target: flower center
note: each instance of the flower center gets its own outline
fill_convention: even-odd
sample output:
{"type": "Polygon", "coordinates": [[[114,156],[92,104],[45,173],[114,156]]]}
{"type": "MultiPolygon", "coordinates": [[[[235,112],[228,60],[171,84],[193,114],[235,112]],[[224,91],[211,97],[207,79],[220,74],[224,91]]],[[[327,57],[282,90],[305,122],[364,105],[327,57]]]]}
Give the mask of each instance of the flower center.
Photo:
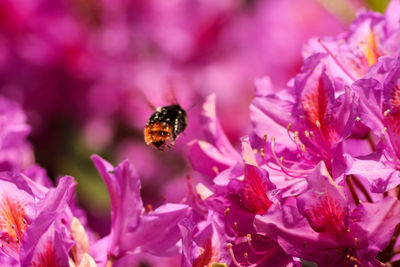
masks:
{"type": "Polygon", "coordinates": [[[252,213],[259,214],[261,215],[265,213],[273,203],[273,202],[269,200],[266,194],[268,190],[266,182],[266,178],[261,172],[257,167],[250,166],[246,166],[245,173],[245,177],[243,181],[243,186],[241,190],[242,199],[242,203],[246,209],[252,213]]]}
{"type": "Polygon", "coordinates": [[[319,197],[318,201],[309,209],[305,210],[305,215],[311,226],[316,232],[327,233],[334,235],[341,235],[347,232],[347,227],[345,224],[347,217],[347,212],[346,208],[341,205],[333,198],[326,194],[326,195],[319,197]]]}

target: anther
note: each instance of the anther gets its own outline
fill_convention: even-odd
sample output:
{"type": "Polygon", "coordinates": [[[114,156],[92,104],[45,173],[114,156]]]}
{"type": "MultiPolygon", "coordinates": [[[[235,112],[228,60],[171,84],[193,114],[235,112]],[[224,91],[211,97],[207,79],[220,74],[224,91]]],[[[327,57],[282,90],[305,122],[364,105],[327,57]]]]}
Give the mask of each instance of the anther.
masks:
{"type": "Polygon", "coordinates": [[[292,126],[292,123],[289,123],[287,126],[287,131],[291,131],[290,130],[292,126]]]}
{"type": "Polygon", "coordinates": [[[309,131],[305,130],[304,133],[307,138],[311,137],[310,136],[310,135],[309,131]]]}
{"type": "Polygon", "coordinates": [[[261,157],[263,157],[264,159],[265,155],[265,149],[264,148],[260,148],[260,151],[259,149],[261,157]]]}
{"type": "Polygon", "coordinates": [[[266,142],[268,137],[268,135],[266,132],[263,137],[263,141],[266,142]]]}
{"type": "Polygon", "coordinates": [[[212,169],[215,173],[215,174],[219,174],[219,171],[217,166],[213,166],[212,169]]]}
{"type": "Polygon", "coordinates": [[[236,222],[235,221],[233,226],[236,231],[238,228],[238,223],[236,222]]]}
{"type": "Polygon", "coordinates": [[[224,212],[224,215],[227,216],[230,210],[230,208],[226,208],[224,212]]]}
{"type": "Polygon", "coordinates": [[[358,115],[355,120],[356,120],[358,123],[361,119],[358,115]]]}
{"type": "Polygon", "coordinates": [[[302,144],[301,143],[300,148],[302,152],[306,152],[306,148],[304,144],[302,144]]]}
{"type": "Polygon", "coordinates": [[[251,241],[251,234],[247,234],[246,237],[248,241],[251,241]]]}
{"type": "Polygon", "coordinates": [[[383,114],[385,117],[389,114],[391,110],[390,109],[386,109],[388,110],[385,110],[383,114]]]}
{"type": "Polygon", "coordinates": [[[320,122],[318,121],[320,120],[316,120],[316,123],[315,121],[317,128],[320,128],[321,126],[320,122]]]}

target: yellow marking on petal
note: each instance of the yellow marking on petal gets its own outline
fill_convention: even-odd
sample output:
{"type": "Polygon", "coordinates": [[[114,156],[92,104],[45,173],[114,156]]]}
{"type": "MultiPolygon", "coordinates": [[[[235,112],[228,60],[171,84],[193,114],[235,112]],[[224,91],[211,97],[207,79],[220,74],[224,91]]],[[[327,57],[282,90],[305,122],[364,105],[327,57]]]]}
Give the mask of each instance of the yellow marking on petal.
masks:
{"type": "Polygon", "coordinates": [[[369,66],[371,66],[377,62],[377,58],[379,57],[378,48],[378,44],[374,33],[373,33],[371,29],[365,38],[365,40],[360,43],[360,46],[362,51],[369,66]]]}

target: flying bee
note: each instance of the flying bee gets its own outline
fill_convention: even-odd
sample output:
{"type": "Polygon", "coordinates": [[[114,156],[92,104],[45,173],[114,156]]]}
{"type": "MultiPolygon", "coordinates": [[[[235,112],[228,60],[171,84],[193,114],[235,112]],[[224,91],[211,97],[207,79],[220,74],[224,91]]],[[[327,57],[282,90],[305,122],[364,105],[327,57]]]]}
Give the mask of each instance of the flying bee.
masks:
{"type": "Polygon", "coordinates": [[[147,122],[144,131],[144,138],[147,145],[151,145],[160,150],[160,151],[164,151],[166,147],[170,148],[174,145],[175,141],[179,136],[185,129],[187,125],[187,113],[179,104],[167,105],[169,106],[158,107],[155,111],[150,117],[147,122]]]}

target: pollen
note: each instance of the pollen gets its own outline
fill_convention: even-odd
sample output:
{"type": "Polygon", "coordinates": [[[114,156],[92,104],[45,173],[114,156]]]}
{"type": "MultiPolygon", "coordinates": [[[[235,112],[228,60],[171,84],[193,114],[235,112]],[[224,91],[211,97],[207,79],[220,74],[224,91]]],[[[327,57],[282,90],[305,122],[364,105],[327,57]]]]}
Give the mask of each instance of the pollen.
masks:
{"type": "Polygon", "coordinates": [[[20,201],[12,198],[6,195],[0,203],[0,225],[1,231],[7,233],[7,243],[11,243],[10,242],[19,244],[23,240],[23,236],[25,231],[27,227],[27,222],[26,220],[27,216],[25,210],[25,205],[20,201]]]}

